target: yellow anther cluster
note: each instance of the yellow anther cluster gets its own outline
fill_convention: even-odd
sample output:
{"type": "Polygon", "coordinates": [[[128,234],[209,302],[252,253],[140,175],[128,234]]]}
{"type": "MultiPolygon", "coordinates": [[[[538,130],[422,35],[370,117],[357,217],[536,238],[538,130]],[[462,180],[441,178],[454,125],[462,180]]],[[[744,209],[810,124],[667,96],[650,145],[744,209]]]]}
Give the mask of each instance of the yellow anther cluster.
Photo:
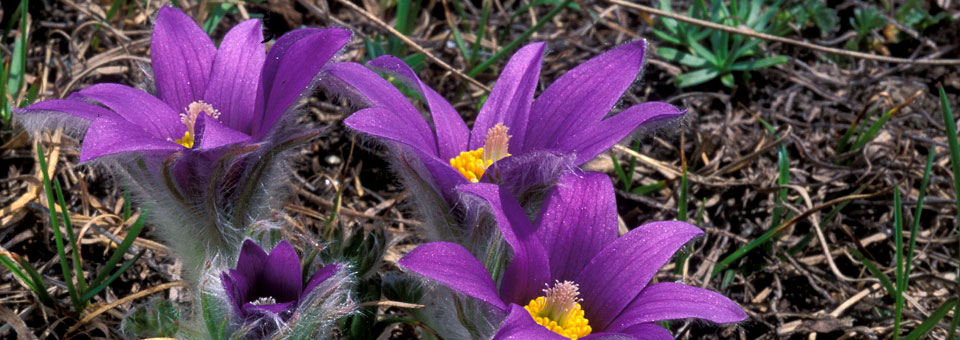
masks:
{"type": "Polygon", "coordinates": [[[501,123],[499,123],[487,131],[484,146],[475,150],[462,152],[456,157],[450,159],[450,165],[453,167],[472,183],[477,183],[482,177],[486,169],[495,162],[503,158],[510,156],[508,152],[508,142],[511,137],[508,133],[508,128],[501,123]]]}
{"type": "Polygon", "coordinates": [[[592,330],[588,320],[584,316],[584,312],[581,308],[580,304],[576,303],[573,308],[569,309],[556,320],[552,319],[548,316],[540,316],[552,314],[546,310],[548,302],[546,297],[541,296],[537,298],[524,307],[530,314],[537,323],[560,335],[570,339],[577,339],[590,334],[592,330]]]}
{"type": "Polygon", "coordinates": [[[181,139],[174,140],[174,142],[183,146],[187,148],[192,148],[194,144],[194,138],[190,131],[188,130],[181,139]]]}
{"type": "Polygon", "coordinates": [[[476,150],[461,152],[458,156],[450,160],[450,165],[453,167],[472,183],[477,183],[483,175],[485,170],[495,161],[493,159],[484,161],[483,156],[483,149],[482,147],[476,150]]]}
{"type": "Polygon", "coordinates": [[[201,100],[189,104],[184,113],[179,114],[181,122],[187,129],[184,135],[181,139],[174,140],[172,141],[187,148],[192,148],[194,144],[196,135],[195,130],[196,121],[199,115],[206,114],[214,119],[218,119],[220,115],[220,112],[212,107],[209,103],[206,103],[201,100]]]}

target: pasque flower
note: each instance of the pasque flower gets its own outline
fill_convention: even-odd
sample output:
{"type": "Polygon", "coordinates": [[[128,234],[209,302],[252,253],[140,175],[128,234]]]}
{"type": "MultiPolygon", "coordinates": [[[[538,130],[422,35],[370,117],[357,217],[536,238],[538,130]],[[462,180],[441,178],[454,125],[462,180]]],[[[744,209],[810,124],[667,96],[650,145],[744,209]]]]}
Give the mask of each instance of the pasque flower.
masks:
{"type": "Polygon", "coordinates": [[[325,266],[315,272],[304,287],[300,262],[296,251],[290,243],[282,241],[273,248],[269,255],[256,243],[248,239],[243,242],[236,268],[225,271],[221,274],[221,281],[235,312],[241,319],[258,318],[268,316],[284,320],[288,319],[301,301],[319,284],[334,275],[339,269],[338,265],[325,266]]]}
{"type": "MultiPolygon", "coordinates": [[[[369,62],[366,66],[392,74],[395,78],[406,82],[423,97],[432,117],[432,122],[425,121],[418,110],[389,82],[373,71],[354,63],[338,63],[327,66],[323,85],[332,91],[350,96],[360,105],[369,106],[346,119],[345,124],[352,129],[390,142],[394,165],[423,208],[446,210],[456,202],[457,194],[453,191],[458,185],[480,182],[496,183],[522,198],[528,189],[547,186],[559,173],[591,159],[624,138],[635,129],[681,116],[684,112],[664,102],[649,102],[629,107],[610,117],[606,117],[624,92],[634,83],[644,63],[645,41],[635,41],[621,46],[593,58],[564,74],[535,99],[545,43],[533,43],[522,48],[513,55],[504,68],[470,130],[459,113],[438,93],[423,83],[403,61],[391,56],[383,56],[369,62]]],[[[426,220],[441,223],[446,219],[424,211],[426,220]]]]}
{"type": "MultiPolygon", "coordinates": [[[[337,320],[353,311],[356,306],[350,298],[353,277],[345,267],[337,264],[330,264],[317,269],[304,284],[300,260],[293,246],[285,240],[276,244],[269,254],[253,241],[247,238],[242,244],[235,268],[227,269],[219,273],[220,283],[224,294],[216,294],[217,290],[204,284],[199,287],[203,296],[220,295],[223,308],[212,308],[211,299],[202,299],[204,324],[220,324],[223,329],[206,330],[220,333],[223,338],[266,339],[330,339],[337,320]],[[223,324],[224,320],[230,320],[228,324],[223,324]]],[[[191,339],[199,335],[191,335],[191,339]]]]}
{"type": "Polygon", "coordinates": [[[494,339],[585,339],[609,335],[621,335],[639,339],[672,339],[671,333],[653,322],[672,319],[699,318],[721,323],[741,321],[747,316],[736,303],[718,293],[673,282],[649,283],[659,269],[686,242],[702,233],[699,228],[683,222],[654,222],[645,224],[618,238],[615,198],[610,180],[605,174],[569,172],[561,176],[558,183],[547,196],[536,219],[532,224],[516,200],[508,193],[494,185],[482,183],[460,186],[459,190],[488,203],[504,240],[512,250],[512,259],[503,273],[493,273],[499,280],[499,287],[486,267],[463,247],[455,243],[435,242],[421,245],[398,262],[401,266],[486,303],[504,319],[494,339]]]}
{"type": "Polygon", "coordinates": [[[151,43],[151,56],[155,95],[121,84],[95,84],[62,99],[43,101],[17,111],[19,120],[30,128],[59,124],[83,138],[79,161],[111,166],[123,173],[142,202],[150,206],[154,220],[173,247],[180,251],[190,269],[197,270],[203,260],[203,252],[211,250],[233,256],[247,223],[267,217],[271,204],[250,204],[254,202],[278,202],[272,196],[280,181],[270,177],[282,170],[279,153],[292,145],[318,135],[318,131],[298,127],[290,111],[313,89],[314,79],[320,70],[349,40],[350,32],[342,29],[299,29],[279,37],[267,53],[259,20],[247,20],[232,28],[217,47],[191,18],[173,7],[162,7],[157,15],[151,43]]]}

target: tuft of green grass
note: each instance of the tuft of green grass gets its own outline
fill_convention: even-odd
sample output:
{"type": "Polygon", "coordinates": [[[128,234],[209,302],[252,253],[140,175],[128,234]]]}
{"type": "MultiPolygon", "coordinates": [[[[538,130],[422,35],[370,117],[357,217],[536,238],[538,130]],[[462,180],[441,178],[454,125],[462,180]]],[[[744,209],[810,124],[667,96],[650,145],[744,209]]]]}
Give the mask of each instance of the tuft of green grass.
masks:
{"type": "MultiPolygon", "coordinates": [[[[667,18],[660,18],[664,29],[654,29],[654,34],[666,42],[680,46],[683,50],[667,47],[658,47],[656,53],[664,59],[689,67],[694,70],[676,76],[677,87],[687,87],[701,84],[719,77],[723,85],[731,88],[735,85],[734,72],[741,72],[745,81],[751,76],[749,72],[788,62],[785,56],[761,57],[763,51],[758,47],[761,40],[727,32],[708,29],[667,18]],[[700,42],[707,39],[710,49],[700,42]]],[[[771,29],[769,25],[773,16],[777,11],[780,1],[776,1],[764,11],[764,0],[731,0],[729,6],[722,0],[712,0],[708,9],[703,0],[695,0],[689,9],[687,15],[694,18],[734,27],[745,26],[757,32],[768,33],[771,29]]],[[[659,9],[672,13],[672,5],[670,0],[659,0],[659,9]]]]}
{"type": "MultiPolygon", "coordinates": [[[[536,24],[527,29],[517,37],[491,56],[473,68],[467,73],[469,77],[474,77],[480,74],[499,60],[510,54],[521,44],[534,33],[541,29],[547,23],[564,9],[570,7],[573,2],[572,0],[564,0],[556,5],[547,13],[543,16],[539,18],[536,24]]],[[[556,1],[546,1],[547,3],[551,2],[556,3],[556,1]]]]}
{"type": "MultiPolygon", "coordinates": [[[[74,311],[77,315],[81,314],[92,298],[108,286],[141,257],[142,251],[125,263],[118,269],[114,270],[144,227],[143,213],[133,225],[110,258],[103,267],[88,284],[84,276],[78,243],[74,233],[74,229],[59,181],[50,179],[46,160],[42,148],[38,142],[36,149],[43,180],[43,184],[47,199],[50,224],[54,232],[56,248],[61,269],[74,311]],[[72,256],[68,259],[67,254],[68,246],[72,256]],[[61,232],[61,220],[64,230],[61,232]]],[[[28,262],[18,260],[19,268],[10,263],[11,256],[3,254],[7,257],[0,257],[0,262],[12,271],[33,291],[45,301],[52,301],[46,291],[46,287],[41,276],[28,262]],[[24,270],[28,274],[23,276],[24,270]]]]}

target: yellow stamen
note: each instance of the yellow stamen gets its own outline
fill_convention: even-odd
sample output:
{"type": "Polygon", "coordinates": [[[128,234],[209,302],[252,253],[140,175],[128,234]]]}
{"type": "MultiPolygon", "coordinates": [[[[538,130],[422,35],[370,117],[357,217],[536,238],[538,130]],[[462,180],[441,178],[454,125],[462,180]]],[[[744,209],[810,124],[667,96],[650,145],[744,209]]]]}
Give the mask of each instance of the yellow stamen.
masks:
{"type": "Polygon", "coordinates": [[[477,183],[483,175],[486,169],[498,160],[510,156],[508,152],[508,142],[511,136],[507,134],[508,128],[501,123],[498,123],[487,132],[484,146],[475,150],[462,152],[456,157],[450,159],[450,165],[456,169],[467,179],[473,183],[477,183]]]}
{"type": "Polygon", "coordinates": [[[556,282],[553,288],[544,289],[545,296],[537,297],[524,307],[537,323],[558,334],[570,339],[576,339],[589,335],[592,331],[589,321],[585,317],[578,298],[578,286],[570,281],[556,282]]]}
{"type": "Polygon", "coordinates": [[[187,130],[181,139],[173,140],[176,143],[188,148],[192,148],[194,144],[196,134],[195,129],[196,120],[200,114],[205,113],[214,119],[218,119],[221,113],[215,109],[209,104],[202,101],[198,101],[190,104],[186,109],[186,113],[181,113],[180,116],[181,121],[187,128],[187,130]]]}

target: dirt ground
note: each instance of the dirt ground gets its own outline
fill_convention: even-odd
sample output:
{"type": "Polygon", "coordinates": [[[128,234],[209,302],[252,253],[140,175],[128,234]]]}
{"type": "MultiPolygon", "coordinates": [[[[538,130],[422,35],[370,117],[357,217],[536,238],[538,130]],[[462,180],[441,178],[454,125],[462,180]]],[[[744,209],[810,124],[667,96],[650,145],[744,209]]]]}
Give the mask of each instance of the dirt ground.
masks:
{"type": "MultiPolygon", "coordinates": [[[[739,324],[718,326],[699,321],[673,321],[670,326],[678,339],[869,339],[892,338],[894,301],[854,252],[862,253],[892,279],[895,266],[894,185],[902,191],[904,222],[912,225],[928,153],[935,154],[922,212],[903,313],[903,335],[917,328],[943,304],[957,298],[958,244],[956,202],[946,133],[936,86],[942,84],[954,109],[960,106],[960,76],[957,66],[895,63],[832,54],[783,42],[765,41],[759,45],[766,54],[787,56],[789,62],[751,72],[748,80],[738,71],[732,89],[717,79],[690,87],[678,88],[675,77],[690,68],[662,58],[652,50],[669,45],[651,32],[661,24],[657,17],[607,0],[579,0],[544,22],[540,20],[561,1],[541,1],[519,12],[528,0],[492,0],[482,43],[481,61],[536,26],[527,40],[549,43],[540,78],[541,89],[580,62],[625,42],[646,38],[650,46],[645,70],[618,107],[649,101],[666,101],[689,110],[683,122],[643,132],[587,164],[587,169],[609,173],[617,188],[618,212],[628,229],[653,220],[699,220],[707,235],[688,245],[689,262],[678,271],[672,261],[656,276],[658,281],[677,281],[718,291],[742,305],[750,318],[739,324]],[[842,136],[856,121],[865,126],[896,106],[902,106],[863,148],[837,153],[842,136]],[[775,210],[785,212],[772,238],[711,276],[718,263],[772,230],[775,210]],[[649,193],[629,191],[616,173],[612,156],[624,167],[636,158],[632,186],[656,185],[649,193]],[[678,217],[683,164],[688,170],[687,215],[678,217]],[[786,156],[790,181],[780,187],[779,157],[786,156]],[[786,201],[778,205],[781,188],[786,188],[786,201]]],[[[0,135],[0,251],[18,254],[37,268],[50,286],[55,305],[43,304],[6,269],[0,271],[0,339],[15,339],[21,331],[42,339],[125,338],[120,321],[134,306],[154,298],[186,303],[188,295],[180,285],[155,286],[180,281],[180,264],[148,227],[127,258],[142,249],[145,255],[95,299],[83,315],[74,315],[63,282],[32,140],[19,127],[6,125],[0,135]]],[[[302,245],[320,232],[341,193],[338,217],[343,228],[381,228],[391,242],[379,273],[398,271],[395,261],[423,241],[420,224],[403,204],[406,194],[385,162],[385,151],[362,142],[341,123],[354,109],[319,92],[309,100],[302,123],[328,127],[326,134],[298,151],[288,182],[292,195],[277,216],[287,222],[286,236],[302,245]]],[[[103,20],[114,1],[30,0],[25,84],[38,84],[38,100],[60,98],[94,83],[109,82],[136,85],[150,80],[139,66],[149,62],[150,23],[161,2],[125,1],[110,21],[103,20]]],[[[124,190],[110,174],[78,164],[79,142],[52,130],[40,143],[55,156],[49,161],[62,185],[82,246],[83,270],[95,271],[108,260],[113,238],[122,238],[134,218],[124,220],[124,190]]],[[[392,28],[396,21],[396,1],[356,0],[359,10],[336,0],[269,1],[244,3],[224,16],[212,33],[215,41],[241,19],[263,15],[269,37],[300,27],[345,27],[356,34],[338,60],[362,62],[370,54],[368,41],[387,40],[395,34],[369,17],[377,17],[392,28]]],[[[451,0],[426,0],[409,29],[408,55],[422,50],[461,72],[473,68],[454,42],[452,24],[471,45],[483,17],[483,1],[463,2],[461,15],[451,0]]],[[[960,24],[946,19],[897,42],[880,43],[892,57],[959,59],[960,24]]],[[[427,57],[419,75],[471,122],[487,92],[427,57]]],[[[827,1],[841,23],[824,37],[806,28],[786,33],[783,37],[841,49],[855,9],[881,6],[881,2],[827,1]]],[[[217,3],[180,0],[180,5],[202,24],[217,3]]],[[[422,329],[398,323],[380,336],[384,339],[419,339],[422,329]]],[[[501,59],[473,79],[490,87],[507,59],[501,59]]],[[[0,40],[4,65],[10,62],[18,26],[0,40]]],[[[957,17],[960,1],[927,4],[928,9],[957,17]]],[[[4,1],[1,28],[10,26],[18,1],[4,1]]],[[[952,311],[925,337],[945,339],[952,311]]],[[[685,13],[690,1],[673,2],[674,12],[685,13]]],[[[402,308],[389,308],[388,313],[404,316],[402,308]]],[[[882,47],[862,52],[883,55],[882,47]]]]}

